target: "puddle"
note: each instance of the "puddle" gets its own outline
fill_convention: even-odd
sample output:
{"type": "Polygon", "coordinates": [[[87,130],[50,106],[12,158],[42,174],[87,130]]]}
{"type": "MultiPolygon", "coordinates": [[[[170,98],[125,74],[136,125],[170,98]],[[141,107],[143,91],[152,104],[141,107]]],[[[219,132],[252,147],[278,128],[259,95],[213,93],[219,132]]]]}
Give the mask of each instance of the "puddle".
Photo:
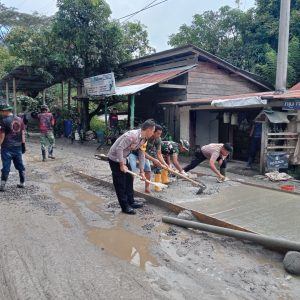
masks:
{"type": "MultiPolygon", "coordinates": [[[[103,200],[83,189],[75,183],[64,181],[53,184],[51,187],[54,197],[66,205],[75,215],[87,232],[86,234],[88,241],[97,246],[104,249],[108,253],[126,261],[145,270],[146,271],[148,267],[154,267],[158,266],[158,262],[150,253],[151,240],[149,239],[130,232],[121,227],[116,227],[113,225],[113,221],[118,221],[114,216],[110,222],[106,213],[99,208],[103,203],[103,200]]],[[[61,223],[65,227],[69,227],[68,219],[60,218],[61,223]]]]}
{"type": "Polygon", "coordinates": [[[157,267],[158,263],[156,259],[150,253],[149,248],[151,243],[149,239],[130,232],[121,227],[114,227],[116,228],[108,229],[92,228],[87,232],[88,240],[93,244],[105,249],[109,253],[145,270],[146,272],[149,267],[157,267]]]}
{"type": "Polygon", "coordinates": [[[83,225],[87,224],[86,220],[83,216],[81,209],[84,207],[86,207],[94,213],[99,214],[99,206],[103,203],[102,199],[87,191],[83,189],[77,184],[65,181],[60,181],[62,182],[52,184],[51,187],[53,193],[56,199],[58,199],[62,202],[74,212],[77,217],[83,225]]]}

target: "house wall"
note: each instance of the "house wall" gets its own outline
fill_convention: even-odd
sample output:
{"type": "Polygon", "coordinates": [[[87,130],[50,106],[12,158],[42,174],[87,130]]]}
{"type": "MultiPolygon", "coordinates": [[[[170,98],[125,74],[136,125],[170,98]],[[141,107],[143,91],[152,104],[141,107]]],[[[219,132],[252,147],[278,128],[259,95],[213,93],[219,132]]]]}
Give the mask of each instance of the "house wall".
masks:
{"type": "Polygon", "coordinates": [[[219,129],[218,131],[219,126],[218,113],[214,112],[206,111],[197,111],[196,114],[196,131],[195,146],[202,146],[206,144],[212,143],[216,143],[218,142],[219,134],[219,129]]]}
{"type": "Polygon", "coordinates": [[[187,100],[189,100],[214,97],[247,93],[265,91],[253,83],[249,81],[242,77],[235,74],[231,74],[226,70],[218,68],[215,64],[210,63],[206,62],[199,62],[199,65],[188,73],[187,100]]]}

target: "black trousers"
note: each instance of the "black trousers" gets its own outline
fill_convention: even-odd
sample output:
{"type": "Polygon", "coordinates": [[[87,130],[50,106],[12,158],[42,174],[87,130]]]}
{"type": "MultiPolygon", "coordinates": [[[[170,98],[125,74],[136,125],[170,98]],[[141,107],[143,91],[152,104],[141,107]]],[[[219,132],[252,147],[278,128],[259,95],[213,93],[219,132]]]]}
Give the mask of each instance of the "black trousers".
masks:
{"type": "MultiPolygon", "coordinates": [[[[133,176],[127,173],[122,172],[120,169],[120,164],[109,159],[109,163],[112,173],[113,183],[116,193],[118,200],[122,210],[125,210],[128,206],[134,202],[133,178],[133,176]]],[[[130,167],[127,163],[127,166],[130,170],[130,167]]]]}
{"type": "MultiPolygon", "coordinates": [[[[190,163],[182,169],[186,172],[187,172],[194,168],[205,160],[207,159],[203,154],[201,150],[196,152],[194,157],[190,163]]],[[[225,159],[220,167],[220,169],[226,168],[227,164],[225,159]]],[[[219,157],[218,157],[217,161],[221,160],[223,158],[219,157]]]]}

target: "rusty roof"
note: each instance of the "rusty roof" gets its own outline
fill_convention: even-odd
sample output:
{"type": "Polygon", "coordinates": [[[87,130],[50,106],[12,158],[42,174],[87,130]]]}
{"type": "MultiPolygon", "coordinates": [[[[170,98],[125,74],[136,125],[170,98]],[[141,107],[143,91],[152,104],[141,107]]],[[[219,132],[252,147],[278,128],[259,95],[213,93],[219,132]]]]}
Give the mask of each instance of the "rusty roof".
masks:
{"type": "Polygon", "coordinates": [[[156,72],[153,72],[137,76],[131,77],[126,78],[116,82],[116,95],[128,95],[137,93],[137,92],[159,83],[164,82],[179,76],[187,72],[197,65],[189,65],[191,66],[180,67],[169,69],[164,70],[156,72]]]}
{"type": "Polygon", "coordinates": [[[176,105],[180,106],[199,105],[204,105],[211,104],[212,101],[217,100],[240,100],[246,98],[244,99],[251,97],[260,97],[261,99],[274,100],[300,99],[300,82],[294,86],[290,89],[283,93],[279,93],[275,91],[264,92],[248,93],[243,94],[213,97],[196,99],[184,101],[176,102],[163,102],[159,104],[161,105],[176,105]]]}
{"type": "Polygon", "coordinates": [[[126,78],[121,80],[116,83],[117,86],[120,87],[131,85],[143,84],[152,83],[158,83],[171,79],[180,75],[184,73],[192,68],[196,66],[197,65],[193,65],[189,66],[181,67],[176,68],[168,69],[156,72],[153,72],[133,77],[126,78]]]}

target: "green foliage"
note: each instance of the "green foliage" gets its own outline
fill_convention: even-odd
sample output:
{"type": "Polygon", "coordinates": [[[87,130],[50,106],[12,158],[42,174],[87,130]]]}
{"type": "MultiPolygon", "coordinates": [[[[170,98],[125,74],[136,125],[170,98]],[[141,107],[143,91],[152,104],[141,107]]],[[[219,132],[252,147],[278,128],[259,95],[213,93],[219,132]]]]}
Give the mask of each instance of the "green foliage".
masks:
{"type": "Polygon", "coordinates": [[[0,1],[0,45],[4,40],[6,35],[13,27],[36,28],[39,26],[48,24],[50,22],[51,18],[35,13],[31,14],[23,13],[18,12],[15,8],[7,7],[3,4],[0,1]]]}
{"type": "Polygon", "coordinates": [[[141,22],[137,21],[138,22],[129,22],[125,23],[122,27],[123,31],[123,45],[126,51],[126,55],[129,59],[142,57],[150,54],[155,53],[155,49],[150,46],[149,45],[148,34],[146,30],[146,28],[141,22]]]}
{"type": "Polygon", "coordinates": [[[2,78],[5,74],[11,70],[16,66],[22,63],[22,60],[10,54],[8,48],[4,46],[0,46],[0,63],[1,61],[0,68],[0,78],[2,78]]]}
{"type": "MultiPolygon", "coordinates": [[[[185,24],[180,27],[179,32],[170,36],[169,43],[172,46],[180,46],[188,44],[193,44],[220,57],[236,66],[252,72],[257,72],[270,82],[275,84],[276,64],[276,55],[278,44],[280,5],[280,0],[256,0],[256,7],[248,10],[244,11],[226,6],[222,7],[216,12],[211,11],[207,11],[200,15],[198,14],[194,15],[191,26],[185,24]]],[[[288,86],[291,86],[300,80],[300,53],[299,49],[300,29],[300,0],[291,0],[291,7],[290,34],[288,77],[288,86]]],[[[241,1],[235,1],[239,8],[240,2],[241,1]]]]}
{"type": "Polygon", "coordinates": [[[106,129],[106,127],[105,122],[101,120],[98,116],[95,116],[91,119],[90,124],[90,129],[96,132],[102,130],[104,133],[106,129]]]}

